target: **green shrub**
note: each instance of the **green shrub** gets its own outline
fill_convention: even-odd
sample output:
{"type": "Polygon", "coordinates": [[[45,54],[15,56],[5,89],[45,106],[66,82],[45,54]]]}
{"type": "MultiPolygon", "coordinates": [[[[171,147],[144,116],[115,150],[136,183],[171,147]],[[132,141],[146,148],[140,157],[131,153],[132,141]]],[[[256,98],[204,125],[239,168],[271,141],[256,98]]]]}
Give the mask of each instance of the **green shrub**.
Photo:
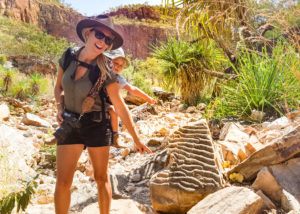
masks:
{"type": "Polygon", "coordinates": [[[39,95],[47,90],[47,87],[48,83],[46,78],[41,75],[37,73],[33,73],[35,74],[30,75],[29,80],[29,94],[33,97],[35,97],[39,95]]]}
{"type": "Polygon", "coordinates": [[[32,177],[26,174],[20,170],[18,166],[18,162],[12,160],[6,147],[1,146],[0,149],[0,187],[1,185],[0,192],[0,214],[10,214],[16,205],[18,213],[22,209],[24,212],[29,203],[33,194],[35,193],[35,189],[37,184],[35,180],[38,177],[32,177]]]}
{"type": "Polygon", "coordinates": [[[5,94],[9,91],[13,83],[13,79],[14,79],[16,75],[16,71],[12,69],[9,69],[3,68],[1,65],[0,69],[1,87],[1,91],[5,94]]]}
{"type": "Polygon", "coordinates": [[[161,63],[157,59],[149,57],[145,60],[139,60],[137,59],[132,61],[130,66],[126,69],[125,69],[123,74],[126,79],[133,85],[139,88],[145,92],[150,95],[153,95],[152,88],[154,86],[161,86],[162,84],[162,74],[161,76],[162,70],[161,63]]]}
{"type": "Polygon", "coordinates": [[[21,211],[19,210],[25,211],[31,199],[31,198],[35,192],[36,186],[37,188],[37,183],[33,180],[29,182],[22,184],[24,185],[23,190],[17,192],[13,192],[6,196],[1,198],[0,201],[0,213],[3,214],[11,214],[16,205],[17,207],[17,212],[21,211]]]}
{"type": "Polygon", "coordinates": [[[24,23],[24,22],[14,20],[6,17],[0,16],[0,53],[7,55],[32,55],[37,56],[48,59],[55,60],[60,56],[64,49],[71,45],[64,39],[59,39],[49,35],[41,30],[36,26],[24,23]]]}
{"type": "Polygon", "coordinates": [[[37,99],[42,97],[46,97],[53,96],[53,85],[51,81],[54,81],[48,76],[44,76],[35,72],[31,75],[26,75],[14,69],[6,69],[0,66],[0,85],[1,91],[5,96],[9,96],[14,97],[20,99],[24,99],[28,98],[37,99]]]}
{"type": "Polygon", "coordinates": [[[5,55],[1,54],[0,55],[0,65],[2,65],[7,61],[7,57],[5,55]]]}
{"type": "Polygon", "coordinates": [[[298,107],[300,98],[299,89],[300,91],[300,83],[296,78],[292,70],[300,71],[300,62],[299,57],[294,48],[286,43],[281,42],[273,49],[273,53],[269,55],[265,48],[262,53],[252,52],[245,50],[241,53],[236,71],[238,75],[237,79],[229,82],[223,86],[221,96],[213,102],[208,110],[213,111],[217,117],[225,116],[248,117],[254,109],[260,111],[267,113],[270,116],[275,114],[281,114],[285,112],[298,107]]]}
{"type": "Polygon", "coordinates": [[[218,48],[212,40],[204,40],[192,43],[183,41],[178,41],[174,39],[170,39],[168,42],[154,49],[154,57],[164,61],[163,68],[163,75],[170,90],[179,90],[182,98],[187,104],[195,104],[199,101],[210,98],[214,90],[216,81],[216,77],[213,76],[211,71],[223,71],[226,65],[228,64],[222,51],[218,48]]]}
{"type": "Polygon", "coordinates": [[[17,83],[13,85],[11,89],[11,95],[16,98],[22,100],[23,100],[29,97],[30,86],[27,80],[25,79],[23,80],[19,80],[21,81],[15,82],[17,83]]]}

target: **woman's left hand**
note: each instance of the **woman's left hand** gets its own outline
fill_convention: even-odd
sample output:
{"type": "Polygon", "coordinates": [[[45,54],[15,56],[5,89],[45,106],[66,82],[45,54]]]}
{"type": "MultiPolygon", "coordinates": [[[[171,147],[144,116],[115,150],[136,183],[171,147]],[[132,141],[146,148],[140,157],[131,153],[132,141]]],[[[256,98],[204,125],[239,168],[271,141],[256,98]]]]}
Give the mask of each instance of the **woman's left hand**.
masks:
{"type": "Polygon", "coordinates": [[[135,150],[140,153],[143,154],[144,152],[149,153],[153,153],[148,147],[139,141],[137,142],[135,142],[135,150]]]}

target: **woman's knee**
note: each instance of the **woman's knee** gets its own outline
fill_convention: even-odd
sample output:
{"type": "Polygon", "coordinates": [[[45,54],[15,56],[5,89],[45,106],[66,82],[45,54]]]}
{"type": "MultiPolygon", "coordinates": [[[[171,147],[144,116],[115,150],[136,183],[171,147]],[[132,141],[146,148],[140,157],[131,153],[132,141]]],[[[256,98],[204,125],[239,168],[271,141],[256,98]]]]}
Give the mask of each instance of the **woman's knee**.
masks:
{"type": "Polygon", "coordinates": [[[56,182],[56,188],[63,189],[70,189],[72,184],[72,179],[57,179],[56,182]]]}
{"type": "Polygon", "coordinates": [[[108,173],[104,173],[102,174],[98,173],[94,173],[94,178],[97,184],[100,185],[105,184],[109,182],[109,177],[108,173]]]}

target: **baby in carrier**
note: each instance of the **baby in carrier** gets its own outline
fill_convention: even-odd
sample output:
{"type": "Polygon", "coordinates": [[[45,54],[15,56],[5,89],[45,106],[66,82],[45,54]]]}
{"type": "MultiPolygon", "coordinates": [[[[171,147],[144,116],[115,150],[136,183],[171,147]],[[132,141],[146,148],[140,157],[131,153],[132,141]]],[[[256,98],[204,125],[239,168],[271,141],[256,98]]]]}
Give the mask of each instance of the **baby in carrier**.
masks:
{"type": "MultiPolygon", "coordinates": [[[[118,49],[106,52],[104,52],[104,55],[110,59],[111,59],[110,65],[113,71],[117,76],[117,81],[119,85],[121,88],[126,90],[131,94],[133,95],[141,98],[147,102],[151,104],[155,104],[156,102],[157,101],[140,89],[128,83],[124,77],[121,74],[125,68],[129,67],[129,62],[125,56],[124,52],[122,48],[118,48],[118,49]]],[[[108,111],[110,115],[113,135],[113,146],[118,147],[116,148],[120,147],[118,140],[119,136],[118,128],[119,128],[118,116],[115,111],[112,105],[108,106],[108,111]]]]}

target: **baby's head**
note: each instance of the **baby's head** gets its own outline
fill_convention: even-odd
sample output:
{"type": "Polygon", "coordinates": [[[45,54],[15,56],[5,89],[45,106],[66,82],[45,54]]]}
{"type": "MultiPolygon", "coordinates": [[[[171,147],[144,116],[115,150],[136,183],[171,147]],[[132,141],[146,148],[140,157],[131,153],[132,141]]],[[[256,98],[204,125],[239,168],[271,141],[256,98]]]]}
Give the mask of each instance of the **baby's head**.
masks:
{"type": "Polygon", "coordinates": [[[123,70],[123,69],[128,67],[128,60],[124,57],[119,57],[112,59],[112,70],[116,73],[120,74],[123,70]]]}
{"type": "Polygon", "coordinates": [[[118,48],[118,49],[110,51],[104,52],[104,55],[112,60],[112,70],[116,73],[120,74],[123,70],[124,68],[128,67],[129,63],[129,62],[126,58],[124,52],[122,48],[118,48]]]}

